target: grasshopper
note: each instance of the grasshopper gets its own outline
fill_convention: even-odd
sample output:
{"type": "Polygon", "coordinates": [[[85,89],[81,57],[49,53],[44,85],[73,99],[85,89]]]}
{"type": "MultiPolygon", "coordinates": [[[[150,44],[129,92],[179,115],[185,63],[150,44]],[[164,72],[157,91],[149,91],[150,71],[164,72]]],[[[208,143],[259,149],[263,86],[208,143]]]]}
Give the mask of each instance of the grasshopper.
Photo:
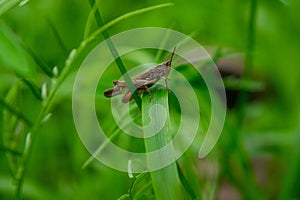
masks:
{"type": "MultiPolygon", "coordinates": [[[[147,91],[150,95],[150,102],[152,98],[152,97],[151,93],[149,89],[151,87],[157,82],[162,79],[165,81],[166,87],[168,90],[167,77],[170,72],[171,66],[171,65],[175,52],[176,47],[174,49],[170,58],[170,59],[157,66],[154,67],[145,72],[138,75],[133,78],[132,77],[132,81],[137,90],[139,96],[140,95],[147,91]]],[[[108,89],[104,91],[104,96],[109,97],[109,98],[120,94],[124,91],[122,90],[128,89],[128,87],[125,81],[121,81],[115,80],[113,81],[114,87],[108,89]]],[[[122,98],[122,102],[125,103],[129,102],[132,98],[132,93],[128,90],[122,98]]]]}

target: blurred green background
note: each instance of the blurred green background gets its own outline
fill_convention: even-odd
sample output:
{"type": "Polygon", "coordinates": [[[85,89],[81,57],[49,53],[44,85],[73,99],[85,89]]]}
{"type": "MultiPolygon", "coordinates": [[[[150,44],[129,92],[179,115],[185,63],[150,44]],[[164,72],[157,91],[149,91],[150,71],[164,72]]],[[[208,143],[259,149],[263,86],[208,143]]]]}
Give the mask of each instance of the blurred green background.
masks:
{"type": "MultiPolygon", "coordinates": [[[[300,177],[300,108],[299,100],[300,72],[298,61],[300,50],[300,0],[267,0],[263,1],[251,0],[224,0],[193,0],[189,1],[173,0],[173,5],[157,9],[127,18],[113,25],[108,31],[110,36],[132,28],[149,26],[171,28],[191,36],[207,49],[220,50],[215,60],[222,74],[227,92],[228,108],[225,126],[217,145],[207,158],[199,160],[196,150],[191,149],[178,161],[189,183],[197,195],[205,199],[300,199],[299,181],[300,177]]],[[[14,199],[17,172],[24,155],[26,136],[36,122],[43,105],[43,84],[47,83],[48,92],[55,79],[55,71],[61,72],[72,49],[77,49],[84,38],[84,32],[91,10],[89,1],[78,0],[50,1],[38,1],[32,0],[22,5],[17,1],[0,0],[0,7],[0,130],[0,199],[14,199]]],[[[90,156],[77,135],[72,116],[72,86],[76,67],[63,82],[49,109],[51,117],[38,128],[33,147],[27,163],[22,195],[26,199],[104,199],[116,199],[127,193],[133,182],[137,183],[134,188],[137,199],[154,199],[153,188],[142,186],[149,181],[149,177],[143,177],[137,181],[128,177],[127,173],[119,172],[94,161],[82,170],[82,165],[90,156]]],[[[97,4],[105,23],[132,11],[169,2],[161,0],[145,1],[122,0],[104,1],[100,0],[97,4]]],[[[99,89],[99,101],[110,102],[101,95],[104,89],[110,87],[118,72],[115,65],[114,71],[107,71],[103,87],[99,89]]],[[[112,131],[116,128],[110,116],[99,120],[112,131]]],[[[148,52],[144,57],[136,58],[135,63],[142,64],[144,58],[155,58],[155,52],[148,52]]],[[[109,112],[109,108],[99,104],[96,110],[102,113],[109,112]]],[[[177,68],[184,73],[189,74],[184,65],[177,68]]],[[[90,28],[95,31],[97,26],[94,20],[90,28]]],[[[176,114],[176,104],[169,108],[176,114]]],[[[130,62],[125,60],[125,65],[132,66],[130,62]]]]}

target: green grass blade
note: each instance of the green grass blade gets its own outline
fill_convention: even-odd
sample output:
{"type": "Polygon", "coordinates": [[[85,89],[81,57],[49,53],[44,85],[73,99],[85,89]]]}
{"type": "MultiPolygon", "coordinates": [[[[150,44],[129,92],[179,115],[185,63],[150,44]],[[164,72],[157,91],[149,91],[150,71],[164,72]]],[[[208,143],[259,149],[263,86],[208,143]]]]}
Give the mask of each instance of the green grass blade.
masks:
{"type": "MultiPolygon", "coordinates": [[[[197,196],[197,195],[194,191],[190,184],[189,183],[187,179],[183,173],[177,161],[176,163],[177,167],[180,180],[184,188],[189,195],[190,195],[191,199],[192,199],[196,200],[195,199],[199,200],[202,199],[200,195],[197,196]]],[[[197,181],[195,185],[197,185],[198,187],[198,185],[197,181]]],[[[190,170],[192,170],[191,168],[190,170]]],[[[190,169],[190,166],[189,167],[190,169]]]]}
{"type": "Polygon", "coordinates": [[[119,17],[118,17],[102,26],[101,28],[96,31],[91,35],[95,36],[102,32],[102,31],[107,29],[120,22],[128,18],[138,15],[154,10],[166,7],[172,6],[175,4],[171,3],[163,3],[165,4],[161,4],[145,8],[130,12],[123,15],[119,17]]]}
{"type": "Polygon", "coordinates": [[[82,169],[84,169],[92,163],[95,159],[102,151],[109,143],[110,142],[112,141],[120,134],[118,130],[117,130],[110,136],[109,137],[109,138],[102,143],[96,150],[88,159],[89,160],[86,160],[82,166],[82,169]]]}
{"type": "Polygon", "coordinates": [[[18,5],[19,5],[19,3],[23,0],[3,0],[1,1],[0,2],[0,16],[1,16],[11,9],[18,5]]]}
{"type": "Polygon", "coordinates": [[[41,94],[41,90],[40,89],[33,81],[23,78],[22,77],[21,81],[28,86],[28,87],[32,92],[34,95],[38,100],[42,100],[41,94]]]}
{"type": "Polygon", "coordinates": [[[22,153],[18,151],[7,147],[2,147],[1,145],[0,150],[1,151],[2,151],[10,153],[13,155],[18,156],[22,156],[22,153]]]}
{"type": "Polygon", "coordinates": [[[89,1],[91,8],[90,13],[89,13],[87,21],[85,26],[84,33],[84,39],[87,39],[89,36],[92,30],[92,26],[94,21],[94,16],[97,10],[97,6],[96,3],[94,3],[90,1],[89,1]]]}
{"type": "MultiPolygon", "coordinates": [[[[166,120],[163,128],[155,135],[146,139],[145,140],[145,144],[146,152],[149,152],[157,150],[163,147],[169,143],[172,139],[172,134],[170,130],[169,108],[168,105],[168,92],[165,88],[160,90],[154,90],[152,93],[153,98],[151,102],[149,100],[149,94],[143,95],[142,102],[142,113],[143,125],[146,126],[151,122],[155,126],[159,126],[164,117],[162,114],[160,109],[155,109],[159,107],[152,107],[156,104],[160,104],[165,109],[166,113],[166,120]],[[149,118],[149,112],[152,108],[152,119],[149,118]]],[[[184,199],[184,196],[177,170],[175,161],[167,167],[156,171],[150,172],[151,177],[156,199],[184,199]]],[[[148,161],[150,166],[152,165],[152,162],[158,162],[162,161],[169,160],[171,155],[169,153],[161,153],[158,159],[154,161],[149,157],[148,161]]],[[[145,135],[150,135],[153,129],[147,129],[147,127],[144,131],[145,135]]]]}
{"type": "Polygon", "coordinates": [[[3,110],[5,110],[9,112],[11,114],[15,116],[19,119],[21,120],[30,127],[31,125],[32,127],[32,122],[28,119],[27,118],[27,117],[23,115],[24,114],[20,112],[14,108],[14,106],[9,105],[6,101],[0,98],[0,104],[3,106],[3,110]]]}
{"type": "Polygon", "coordinates": [[[59,31],[58,30],[50,19],[47,19],[47,23],[48,23],[57,41],[63,52],[65,56],[68,56],[69,51],[66,45],[65,44],[63,39],[59,33],[59,31]]]}
{"type": "Polygon", "coordinates": [[[296,187],[298,180],[298,176],[297,178],[296,174],[299,174],[300,164],[300,147],[298,143],[298,142],[300,138],[300,127],[299,127],[295,134],[294,138],[293,151],[287,162],[289,164],[288,165],[283,181],[280,194],[279,193],[279,200],[292,199],[297,197],[293,197],[293,192],[297,190],[296,187]]]}
{"type": "Polygon", "coordinates": [[[28,45],[21,41],[21,44],[24,49],[31,57],[37,65],[47,76],[51,77],[55,76],[54,75],[51,68],[45,60],[39,55],[30,47],[28,45]]]}

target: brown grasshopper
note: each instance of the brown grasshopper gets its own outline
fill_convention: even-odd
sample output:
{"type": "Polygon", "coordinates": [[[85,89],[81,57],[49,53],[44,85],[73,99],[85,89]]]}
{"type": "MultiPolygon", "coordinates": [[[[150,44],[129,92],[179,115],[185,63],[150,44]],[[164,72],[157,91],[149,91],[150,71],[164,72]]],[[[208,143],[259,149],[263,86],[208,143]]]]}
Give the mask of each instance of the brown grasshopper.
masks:
{"type": "MultiPolygon", "coordinates": [[[[174,49],[171,56],[169,60],[164,62],[161,64],[152,68],[145,72],[139,75],[132,78],[132,81],[137,90],[138,94],[139,95],[140,95],[147,91],[150,95],[150,102],[152,98],[151,91],[148,89],[152,86],[158,81],[162,79],[165,81],[166,87],[167,89],[168,87],[167,81],[168,79],[167,77],[170,72],[172,60],[174,56],[176,47],[174,49]]],[[[109,97],[109,98],[118,95],[122,93],[124,89],[127,89],[128,87],[125,81],[121,81],[115,80],[113,81],[114,87],[110,88],[104,91],[104,96],[109,97]]],[[[126,91],[128,92],[122,97],[122,102],[125,103],[129,102],[132,98],[132,94],[130,91],[126,91]]]]}

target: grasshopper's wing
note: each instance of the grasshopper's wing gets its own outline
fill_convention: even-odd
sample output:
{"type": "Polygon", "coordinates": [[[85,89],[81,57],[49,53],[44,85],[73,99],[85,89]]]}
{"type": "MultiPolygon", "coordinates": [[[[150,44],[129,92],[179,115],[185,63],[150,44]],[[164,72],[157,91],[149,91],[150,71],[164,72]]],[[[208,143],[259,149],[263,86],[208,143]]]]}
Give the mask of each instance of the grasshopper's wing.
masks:
{"type": "Polygon", "coordinates": [[[152,80],[134,80],[133,82],[135,86],[135,87],[139,89],[140,88],[150,87],[159,80],[154,79],[152,80]]]}
{"type": "Polygon", "coordinates": [[[122,87],[115,85],[117,86],[115,86],[112,88],[110,88],[104,91],[104,96],[109,97],[109,98],[117,95],[121,94],[122,92],[125,88],[126,87],[122,87]]]}
{"type": "Polygon", "coordinates": [[[122,81],[115,80],[113,81],[114,87],[112,88],[110,88],[104,91],[104,96],[109,97],[111,97],[121,94],[124,89],[128,87],[127,86],[126,82],[122,81]]]}

